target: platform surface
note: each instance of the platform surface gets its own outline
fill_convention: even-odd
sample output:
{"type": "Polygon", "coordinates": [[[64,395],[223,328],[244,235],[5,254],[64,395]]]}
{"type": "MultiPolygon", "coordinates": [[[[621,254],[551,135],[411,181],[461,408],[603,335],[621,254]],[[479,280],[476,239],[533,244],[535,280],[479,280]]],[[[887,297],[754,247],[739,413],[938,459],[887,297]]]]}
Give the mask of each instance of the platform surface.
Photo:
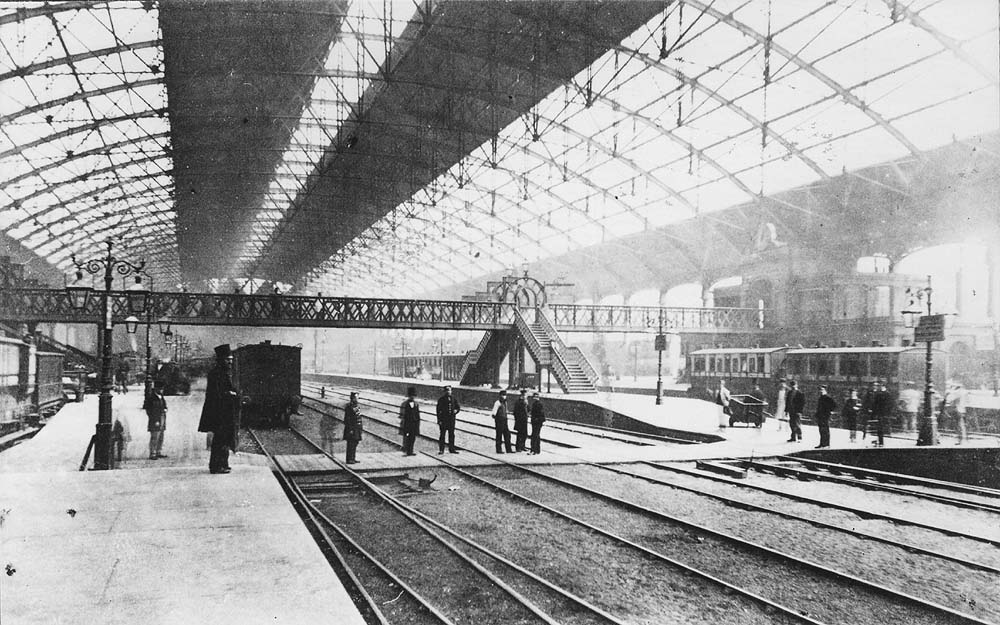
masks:
{"type": "Polygon", "coordinates": [[[212,623],[216,624],[313,623],[362,624],[363,620],[262,458],[246,453],[231,458],[232,474],[216,475],[208,473],[204,434],[195,432],[202,397],[170,397],[164,459],[150,460],[140,392],[114,398],[116,417],[128,420],[131,438],[126,459],[117,471],[77,471],[96,421],[97,398],[89,395],[84,403],[67,405],[35,438],[0,453],[0,554],[13,573],[0,576],[0,623],[15,625],[100,623],[104,625],[212,623]]]}

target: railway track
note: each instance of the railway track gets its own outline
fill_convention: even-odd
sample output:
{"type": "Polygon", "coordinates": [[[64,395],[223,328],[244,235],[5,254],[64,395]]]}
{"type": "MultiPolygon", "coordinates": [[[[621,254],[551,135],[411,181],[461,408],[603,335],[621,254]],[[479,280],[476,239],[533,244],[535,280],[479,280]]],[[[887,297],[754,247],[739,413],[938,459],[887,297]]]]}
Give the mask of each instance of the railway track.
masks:
{"type": "Polygon", "coordinates": [[[751,460],[741,460],[736,463],[742,467],[794,478],[805,481],[814,480],[847,485],[868,490],[874,490],[912,497],[950,506],[991,513],[1000,513],[1000,503],[985,501],[981,499],[970,500],[967,492],[963,497],[959,497],[875,481],[883,473],[846,467],[842,469],[832,468],[826,463],[813,463],[793,457],[781,457],[773,461],[751,460]],[[842,473],[850,472],[854,477],[843,477],[842,473]]]}
{"type": "Polygon", "coordinates": [[[866,520],[877,520],[900,526],[906,526],[926,530],[943,535],[994,547],[1000,546],[1000,541],[987,537],[891,514],[885,514],[870,510],[862,509],[821,498],[798,494],[777,488],[759,484],[749,483],[745,480],[737,480],[667,463],[641,461],[635,464],[661,471],[665,471],[705,480],[737,486],[741,489],[750,490],[789,500],[849,513],[866,520]]]}
{"type": "MultiPolygon", "coordinates": [[[[303,482],[282,474],[282,479],[296,496],[297,503],[332,530],[330,542],[349,577],[367,594],[377,605],[392,605],[391,612],[376,608],[373,623],[475,623],[486,622],[524,624],[626,625],[623,621],[536,576],[416,511],[340,462],[341,470],[335,478],[328,476],[303,482]],[[396,590],[395,598],[385,599],[396,590]],[[463,544],[462,550],[453,541],[463,544]]],[[[272,447],[279,444],[283,451],[297,453],[323,452],[318,445],[293,429],[252,432],[260,447],[273,459],[272,447]]]]}
{"type": "MultiPolygon", "coordinates": [[[[779,564],[777,575],[785,568],[799,568],[801,574],[816,575],[815,588],[824,588],[823,593],[830,594],[829,581],[834,580],[842,586],[840,606],[835,612],[839,614],[854,614],[854,620],[844,622],[863,622],[863,614],[858,614],[851,607],[857,603],[858,587],[887,603],[884,608],[886,614],[895,614],[908,622],[964,622],[975,623],[986,622],[973,615],[922,599],[891,588],[870,582],[779,551],[673,517],[664,513],[637,505],[618,497],[550,476],[534,470],[504,462],[500,462],[510,468],[540,478],[530,483],[534,489],[539,481],[546,481],[559,487],[585,493],[589,497],[608,503],[616,509],[607,515],[620,514],[623,508],[636,515],[662,523],[670,523],[689,533],[694,532],[703,540],[707,537],[743,551],[758,557],[762,556],[779,564]]],[[[554,512],[596,531],[603,531],[596,525],[553,509],[531,497],[515,492],[519,486],[525,486],[526,480],[512,479],[510,484],[501,485],[475,474],[480,470],[460,469],[450,462],[441,460],[455,471],[532,505],[554,512]]],[[[760,568],[760,564],[748,561],[736,570],[760,568]]],[[[574,506],[576,513],[596,507],[592,501],[585,506],[574,506]]],[[[635,544],[624,537],[613,535],[615,539],[635,544]]],[[[810,606],[799,606],[798,611],[809,611],[810,606]]]]}
{"type": "MultiPolygon", "coordinates": [[[[657,443],[678,444],[691,445],[700,443],[688,439],[645,433],[628,431],[609,427],[594,425],[581,425],[556,419],[546,418],[545,428],[569,432],[585,437],[612,440],[626,444],[638,446],[650,446],[657,443]]],[[[307,388],[318,394],[320,387],[325,388],[327,393],[341,397],[346,401],[348,394],[331,387],[312,383],[302,383],[302,389],[307,388]]],[[[387,400],[373,399],[368,391],[366,400],[370,403],[378,404],[391,409],[397,409],[399,405],[387,400]]],[[[577,446],[560,441],[542,438],[543,442],[553,446],[572,448],[577,446]]],[[[459,417],[455,422],[470,424],[481,427],[492,428],[492,424],[484,424],[459,417]]],[[[490,417],[486,410],[463,408],[463,412],[479,414],[486,418],[490,417]]]]}

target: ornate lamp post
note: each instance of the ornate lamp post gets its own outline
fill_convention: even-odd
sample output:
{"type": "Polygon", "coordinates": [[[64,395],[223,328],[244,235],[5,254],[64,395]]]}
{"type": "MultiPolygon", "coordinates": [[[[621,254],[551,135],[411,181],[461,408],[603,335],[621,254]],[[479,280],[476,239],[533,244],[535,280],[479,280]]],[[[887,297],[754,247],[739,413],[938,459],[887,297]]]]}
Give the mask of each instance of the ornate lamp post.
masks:
{"type": "MultiPolygon", "coordinates": [[[[95,445],[94,470],[114,469],[112,449],[112,396],[113,324],[110,297],[115,273],[124,276],[141,271],[145,265],[144,260],[137,265],[117,258],[112,254],[112,241],[107,241],[107,254],[102,258],[92,259],[83,263],[77,263],[75,255],[71,257],[78,269],[76,282],[67,287],[73,307],[81,309],[86,308],[89,295],[93,289],[82,284],[83,270],[93,275],[103,272],[105,290],[102,298],[101,321],[101,365],[98,421],[95,434],[95,445]]],[[[148,292],[140,293],[129,294],[128,299],[132,314],[140,315],[144,314],[148,300],[148,292]]]]}
{"type": "MultiPolygon", "coordinates": [[[[145,347],[145,371],[144,386],[145,392],[144,396],[148,396],[152,389],[152,367],[150,333],[152,323],[151,319],[152,311],[152,306],[147,305],[145,308],[145,324],[146,328],[145,347]]],[[[152,277],[142,272],[150,280],[148,289],[142,282],[142,276],[138,275],[135,276],[135,282],[127,289],[130,305],[133,298],[145,296],[147,299],[152,288],[152,277]]],[[[137,328],[130,328],[129,333],[134,334],[137,328]]]]}
{"type": "Polygon", "coordinates": [[[944,340],[944,315],[933,315],[931,299],[932,294],[931,277],[927,275],[927,286],[922,288],[907,288],[906,293],[909,297],[909,305],[902,312],[907,327],[915,327],[914,342],[926,342],[925,369],[925,381],[923,413],[919,429],[917,445],[924,446],[939,444],[937,420],[933,408],[933,396],[934,392],[932,378],[933,354],[933,342],[944,340]],[[922,303],[926,298],[926,313],[924,313],[922,303]]]}

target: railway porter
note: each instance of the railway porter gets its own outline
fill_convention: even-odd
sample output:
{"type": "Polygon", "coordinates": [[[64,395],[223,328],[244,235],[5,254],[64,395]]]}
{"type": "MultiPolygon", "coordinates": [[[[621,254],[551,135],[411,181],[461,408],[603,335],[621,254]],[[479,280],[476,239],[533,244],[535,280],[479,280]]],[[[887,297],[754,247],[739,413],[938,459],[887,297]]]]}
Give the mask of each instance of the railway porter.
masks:
{"type": "Polygon", "coordinates": [[[232,380],[232,353],[228,343],[215,347],[216,364],[208,374],[205,401],[198,429],[199,432],[209,432],[213,434],[209,467],[211,474],[227,473],[231,471],[228,460],[230,448],[235,451],[237,447],[240,411],[239,392],[232,380]]]}

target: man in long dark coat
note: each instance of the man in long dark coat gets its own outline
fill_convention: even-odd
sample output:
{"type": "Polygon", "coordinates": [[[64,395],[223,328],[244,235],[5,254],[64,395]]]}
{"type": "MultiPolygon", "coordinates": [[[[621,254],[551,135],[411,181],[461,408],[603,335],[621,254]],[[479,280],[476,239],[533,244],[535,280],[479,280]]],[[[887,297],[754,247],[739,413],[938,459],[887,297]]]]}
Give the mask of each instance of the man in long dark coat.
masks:
{"type": "Polygon", "coordinates": [[[403,440],[404,454],[408,456],[415,455],[414,448],[414,444],[420,430],[420,412],[419,405],[415,399],[416,393],[415,387],[408,387],[407,394],[407,398],[400,406],[400,432],[403,436],[403,440]]]}
{"type": "Polygon", "coordinates": [[[346,455],[346,464],[352,464],[357,463],[356,456],[356,452],[358,444],[362,438],[362,433],[363,427],[357,392],[351,392],[349,402],[345,407],[344,428],[343,437],[347,444],[346,455]]]}
{"type": "Polygon", "coordinates": [[[445,450],[446,436],[447,436],[448,449],[450,453],[458,453],[455,444],[455,426],[456,416],[460,409],[460,405],[453,396],[451,386],[445,386],[445,392],[439,399],[437,403],[436,410],[437,421],[440,429],[439,440],[439,455],[443,455],[445,450]]]}
{"type": "Polygon", "coordinates": [[[516,433],[515,444],[515,451],[522,452],[526,450],[525,445],[528,435],[528,428],[529,410],[527,400],[527,393],[526,389],[521,389],[520,394],[516,402],[513,410],[514,420],[514,429],[516,433]]]}
{"type": "Polygon", "coordinates": [[[878,447],[884,446],[884,436],[890,427],[890,421],[894,407],[894,401],[887,389],[885,380],[879,380],[878,387],[873,396],[872,407],[872,415],[875,421],[876,433],[877,439],[874,444],[878,447]]]}
{"type": "Polygon", "coordinates": [[[788,415],[789,427],[791,432],[790,439],[786,442],[801,442],[802,438],[801,419],[805,406],[805,397],[803,392],[797,388],[795,380],[789,382],[789,388],[786,399],[786,410],[788,415]]]}
{"type": "Polygon", "coordinates": [[[506,390],[501,390],[491,412],[494,420],[495,433],[496,453],[513,453],[510,437],[510,432],[508,426],[506,401],[507,395],[506,390]]]}
{"type": "Polygon", "coordinates": [[[533,395],[530,411],[531,431],[530,454],[540,454],[540,434],[542,426],[545,421],[545,416],[544,409],[539,392],[535,391],[533,395]]]}
{"type": "Polygon", "coordinates": [[[216,364],[208,374],[205,400],[198,429],[199,432],[209,432],[213,434],[209,467],[211,473],[229,473],[229,450],[237,450],[240,421],[240,405],[239,392],[232,381],[232,363],[233,359],[229,345],[225,344],[215,347],[216,364]]]}
{"type": "Polygon", "coordinates": [[[163,392],[163,380],[156,380],[148,395],[144,399],[143,408],[148,418],[147,429],[150,434],[149,453],[150,460],[168,457],[162,453],[162,449],[167,411],[167,406],[163,392]]]}
{"type": "Polygon", "coordinates": [[[819,394],[815,414],[820,436],[819,445],[815,448],[825,448],[830,446],[830,421],[831,415],[837,406],[835,401],[827,392],[827,386],[819,386],[819,394]]]}

